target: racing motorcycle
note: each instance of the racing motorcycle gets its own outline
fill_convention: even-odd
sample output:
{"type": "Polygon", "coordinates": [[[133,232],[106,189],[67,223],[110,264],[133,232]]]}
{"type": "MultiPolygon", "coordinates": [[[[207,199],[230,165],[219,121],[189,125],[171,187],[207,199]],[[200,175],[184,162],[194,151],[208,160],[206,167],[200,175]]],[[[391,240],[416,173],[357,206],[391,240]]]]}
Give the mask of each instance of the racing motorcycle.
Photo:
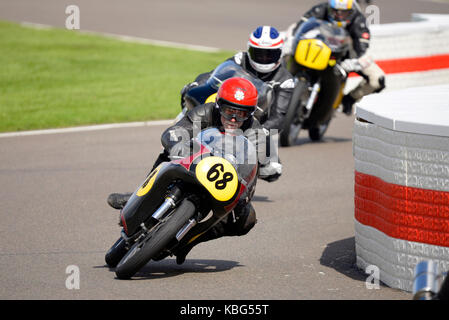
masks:
{"type": "Polygon", "coordinates": [[[187,111],[188,111],[199,105],[210,102],[214,102],[216,94],[222,82],[229,78],[236,77],[244,78],[252,82],[256,88],[258,93],[258,101],[256,110],[254,114],[261,124],[269,117],[270,107],[274,98],[273,86],[252,75],[232,60],[227,60],[215,68],[205,83],[192,88],[186,92],[184,99],[185,99],[185,106],[180,114],[176,118],[175,122],[181,119],[187,111]]]}
{"type": "Polygon", "coordinates": [[[301,129],[308,130],[309,137],[314,142],[322,139],[336,110],[340,105],[347,76],[346,72],[338,64],[349,54],[350,46],[350,37],[345,29],[337,27],[326,21],[312,18],[300,25],[294,36],[292,51],[293,55],[287,58],[287,67],[295,78],[296,85],[286,115],[283,128],[280,134],[280,142],[282,146],[289,146],[295,143],[301,129]]]}
{"type": "Polygon", "coordinates": [[[220,221],[230,214],[239,201],[251,196],[254,191],[257,178],[258,165],[256,148],[245,136],[222,133],[217,128],[210,128],[199,132],[192,140],[183,142],[183,148],[179,148],[179,154],[169,162],[163,162],[151,172],[132,195],[120,213],[121,236],[106,254],[105,259],[108,266],[115,269],[116,276],[120,279],[129,279],[151,260],[158,261],[176,253],[185,246],[207,231],[220,221]]]}

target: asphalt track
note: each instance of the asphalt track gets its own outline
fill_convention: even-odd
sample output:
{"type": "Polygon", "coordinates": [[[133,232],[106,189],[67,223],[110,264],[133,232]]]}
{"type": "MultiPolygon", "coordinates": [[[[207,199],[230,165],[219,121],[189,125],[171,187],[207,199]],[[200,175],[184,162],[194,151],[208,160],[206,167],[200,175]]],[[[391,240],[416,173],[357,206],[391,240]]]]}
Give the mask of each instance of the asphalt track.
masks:
{"type": "MultiPolygon", "coordinates": [[[[229,237],[201,244],[192,251],[183,265],[177,265],[173,258],[149,263],[130,281],[117,280],[113,271],[105,266],[104,253],[119,236],[118,212],[108,207],[105,200],[109,192],[133,191],[143,179],[160,150],[159,137],[165,126],[153,126],[0,138],[0,232],[2,236],[0,247],[0,299],[202,299],[206,300],[227,299],[311,299],[388,300],[411,299],[411,294],[381,285],[379,289],[367,289],[366,284],[367,274],[355,267],[352,135],[353,118],[337,114],[323,142],[311,143],[304,133],[296,146],[279,150],[285,170],[281,179],[274,183],[259,182],[254,200],[258,221],[254,229],[245,237],[229,237]],[[80,273],[80,289],[66,289],[67,266],[78,266],[80,273]]],[[[65,19],[64,9],[69,4],[79,4],[82,14],[82,29],[233,49],[242,49],[249,30],[260,24],[273,24],[282,29],[315,1],[255,1],[133,1],[48,1],[0,1],[0,19],[48,24],[63,27],[65,19]]],[[[448,4],[403,0],[399,1],[376,1],[381,7],[381,22],[407,21],[411,12],[448,12],[448,4]]]]}

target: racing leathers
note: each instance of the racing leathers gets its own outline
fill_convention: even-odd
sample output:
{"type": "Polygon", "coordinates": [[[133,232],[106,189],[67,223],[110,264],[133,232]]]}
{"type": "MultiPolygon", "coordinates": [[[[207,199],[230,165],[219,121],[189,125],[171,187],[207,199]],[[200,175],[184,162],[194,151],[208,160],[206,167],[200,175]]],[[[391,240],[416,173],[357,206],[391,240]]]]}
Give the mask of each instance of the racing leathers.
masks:
{"type": "MultiPolygon", "coordinates": [[[[195,129],[200,130],[209,127],[222,127],[220,114],[214,103],[208,103],[194,108],[186,113],[174,126],[170,127],[164,131],[161,137],[161,141],[164,148],[156,160],[150,172],[154,170],[161,162],[170,161],[170,154],[174,155],[183,144],[176,143],[181,140],[186,141],[192,137],[193,133],[194,125],[198,125],[195,129]]],[[[266,181],[271,182],[277,180],[282,173],[282,166],[279,161],[276,144],[271,142],[271,137],[269,133],[266,129],[262,127],[257,119],[251,117],[243,123],[241,128],[245,133],[247,129],[253,129],[257,128],[259,130],[248,130],[252,135],[248,136],[249,140],[255,144],[261,146],[258,148],[259,158],[265,161],[259,161],[259,166],[258,177],[266,181]],[[261,143],[262,139],[265,142],[261,143]]],[[[112,207],[116,209],[122,209],[126,204],[133,193],[113,193],[108,196],[107,203],[112,207]]]]}
{"type": "MultiPolygon", "coordinates": [[[[183,141],[189,141],[193,136],[195,131],[199,132],[204,129],[214,127],[223,132],[224,128],[220,120],[220,112],[214,103],[207,103],[196,107],[186,113],[184,117],[174,125],[166,129],[161,136],[161,140],[164,150],[160,155],[154,166],[154,168],[162,162],[182,154],[183,141]]],[[[224,236],[241,236],[247,234],[254,226],[256,222],[256,214],[254,209],[250,202],[255,190],[255,183],[249,189],[246,197],[238,202],[232,213],[230,214],[211,229],[175,253],[177,263],[182,264],[185,260],[186,255],[196,244],[218,238],[224,236]]],[[[257,152],[257,158],[260,166],[266,165],[271,160],[265,156],[264,144],[266,143],[265,132],[257,119],[251,117],[245,120],[239,130],[255,145],[257,152]]]]}
{"type": "MultiPolygon", "coordinates": [[[[349,115],[352,114],[352,106],[364,96],[372,93],[379,92],[385,88],[385,74],[381,68],[376,64],[371,56],[367,53],[370,43],[370,31],[365,17],[359,9],[355,6],[355,12],[345,26],[352,40],[352,45],[353,49],[349,56],[340,64],[347,73],[355,72],[362,76],[363,80],[353,89],[343,97],[343,112],[349,115]]],[[[300,25],[312,17],[323,20],[330,21],[328,7],[328,3],[322,3],[313,7],[303,15],[300,21],[289,26],[286,32],[286,44],[284,47],[284,55],[291,55],[291,53],[294,36],[300,25]]]]}

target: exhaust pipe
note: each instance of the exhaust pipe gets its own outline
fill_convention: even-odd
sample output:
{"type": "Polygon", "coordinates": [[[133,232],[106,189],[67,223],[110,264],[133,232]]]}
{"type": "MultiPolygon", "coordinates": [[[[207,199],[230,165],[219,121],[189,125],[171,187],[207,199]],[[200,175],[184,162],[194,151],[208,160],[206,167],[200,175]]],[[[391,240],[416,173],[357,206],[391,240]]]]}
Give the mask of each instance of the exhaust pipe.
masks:
{"type": "Polygon", "coordinates": [[[152,216],[154,219],[159,220],[165,215],[165,213],[176,205],[174,200],[170,197],[167,197],[162,205],[156,210],[152,216]]]}

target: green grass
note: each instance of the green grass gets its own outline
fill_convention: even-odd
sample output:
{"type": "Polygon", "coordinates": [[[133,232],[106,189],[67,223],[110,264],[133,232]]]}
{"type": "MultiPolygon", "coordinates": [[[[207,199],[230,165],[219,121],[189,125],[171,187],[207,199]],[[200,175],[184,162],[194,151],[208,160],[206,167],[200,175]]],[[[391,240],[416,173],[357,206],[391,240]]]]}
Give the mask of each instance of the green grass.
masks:
{"type": "Polygon", "coordinates": [[[233,52],[210,53],[125,42],[105,37],[84,34],[74,31],[54,29],[40,30],[0,21],[0,132],[76,126],[80,125],[163,119],[173,119],[179,111],[180,89],[187,83],[192,81],[200,73],[212,70],[217,65],[233,54],[233,52]]]}

